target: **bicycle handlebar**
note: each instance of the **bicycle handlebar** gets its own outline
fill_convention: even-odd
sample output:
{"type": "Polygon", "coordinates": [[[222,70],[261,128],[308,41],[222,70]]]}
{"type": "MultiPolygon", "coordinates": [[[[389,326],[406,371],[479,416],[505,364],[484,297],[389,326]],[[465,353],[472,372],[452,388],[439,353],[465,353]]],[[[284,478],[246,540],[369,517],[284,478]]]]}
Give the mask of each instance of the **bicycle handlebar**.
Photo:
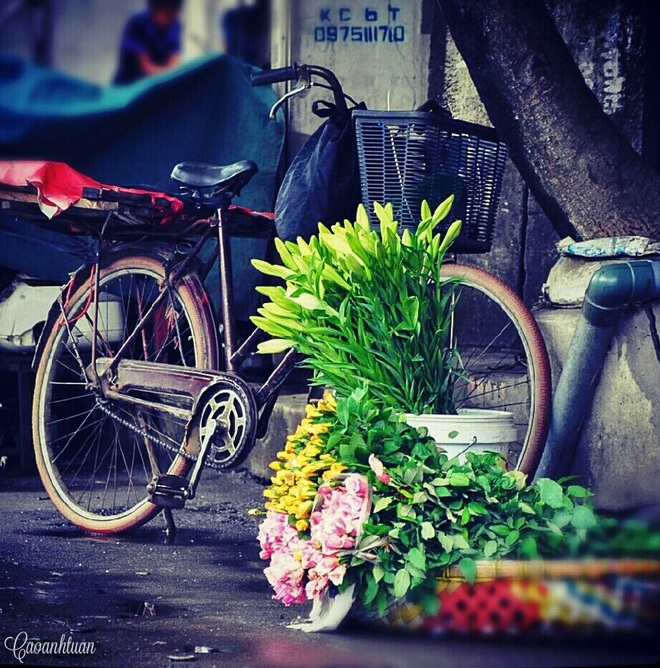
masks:
{"type": "Polygon", "coordinates": [[[316,76],[324,80],[329,86],[333,93],[336,107],[341,114],[347,112],[347,107],[343,89],[336,76],[332,71],[324,67],[299,63],[295,63],[291,65],[263,72],[255,73],[251,75],[251,82],[252,86],[259,86],[288,81],[294,81],[303,77],[308,78],[308,86],[311,76],[316,76]]]}
{"type": "Polygon", "coordinates": [[[298,79],[298,63],[292,65],[261,72],[251,74],[251,83],[253,87],[266,85],[288,81],[292,81],[298,79]]]}

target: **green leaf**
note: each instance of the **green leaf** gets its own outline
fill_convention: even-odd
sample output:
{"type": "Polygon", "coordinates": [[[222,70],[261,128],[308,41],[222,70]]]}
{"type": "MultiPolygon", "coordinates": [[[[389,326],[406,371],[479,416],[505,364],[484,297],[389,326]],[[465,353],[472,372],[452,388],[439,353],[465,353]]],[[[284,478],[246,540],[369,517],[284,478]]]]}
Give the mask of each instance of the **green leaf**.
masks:
{"type": "Polygon", "coordinates": [[[505,541],[506,545],[511,546],[518,541],[520,537],[520,533],[518,530],[514,529],[506,536],[505,541]]]}
{"type": "Polygon", "coordinates": [[[294,270],[296,267],[290,251],[287,247],[286,243],[279,238],[277,236],[274,241],[276,249],[281,259],[283,264],[288,268],[294,270]]]}
{"type": "Polygon", "coordinates": [[[471,502],[467,505],[472,515],[483,516],[489,514],[483,504],[475,502],[471,502]]]}
{"type": "Polygon", "coordinates": [[[410,587],[410,573],[404,568],[399,570],[398,570],[395,576],[393,586],[393,593],[396,598],[401,598],[406,595],[410,587]]]}
{"type": "Polygon", "coordinates": [[[538,558],[538,551],[536,539],[532,536],[525,536],[521,541],[519,550],[522,555],[532,559],[538,558]]]}
{"type": "Polygon", "coordinates": [[[375,502],[372,513],[377,513],[385,509],[390,506],[393,501],[393,497],[381,497],[375,502]]]}
{"type": "Polygon", "coordinates": [[[560,509],[553,516],[552,520],[558,527],[562,528],[566,526],[571,523],[574,516],[572,513],[564,509],[560,509]]]}
{"type": "Polygon", "coordinates": [[[494,534],[501,537],[505,537],[509,534],[510,530],[507,526],[502,524],[492,525],[489,530],[494,534]]]}
{"type": "Polygon", "coordinates": [[[363,530],[367,533],[377,536],[382,536],[387,535],[390,531],[390,526],[383,524],[374,524],[369,522],[365,522],[363,526],[363,530]]]}
{"type": "Polygon", "coordinates": [[[454,534],[452,537],[452,542],[454,547],[460,550],[470,550],[471,547],[467,540],[463,535],[459,534],[454,534]]]}
{"type": "Polygon", "coordinates": [[[451,536],[443,532],[438,531],[436,534],[437,538],[440,543],[443,550],[448,553],[452,551],[454,544],[453,540],[451,536]]]}
{"type": "Polygon", "coordinates": [[[419,599],[420,604],[426,613],[431,616],[434,616],[439,612],[440,602],[438,595],[433,591],[421,591],[419,599]]]}
{"type": "Polygon", "coordinates": [[[288,339],[270,339],[258,345],[257,349],[260,354],[277,354],[288,350],[295,346],[295,341],[288,339]]]}
{"type": "Polygon", "coordinates": [[[421,537],[425,540],[432,539],[435,535],[435,529],[432,523],[427,521],[423,521],[421,525],[421,537]]]}
{"type": "Polygon", "coordinates": [[[373,575],[375,582],[379,582],[382,580],[385,573],[385,569],[381,563],[375,563],[372,570],[373,575]]]}
{"type": "Polygon", "coordinates": [[[498,546],[497,541],[493,540],[488,540],[484,546],[484,557],[487,559],[493,556],[497,552],[498,546]]]}
{"type": "Polygon", "coordinates": [[[424,553],[417,547],[411,548],[406,556],[407,561],[417,568],[424,571],[426,568],[426,559],[424,553]]]}
{"type": "Polygon", "coordinates": [[[447,436],[449,439],[453,439],[457,437],[458,436],[460,432],[457,430],[451,430],[447,435],[447,436]]]}
{"type": "Polygon", "coordinates": [[[577,529],[589,529],[597,525],[597,520],[592,510],[588,506],[580,505],[575,508],[571,522],[572,526],[577,529]]]}
{"type": "Polygon", "coordinates": [[[379,588],[378,583],[372,573],[367,572],[365,578],[366,582],[366,586],[363,591],[362,595],[362,599],[365,605],[369,605],[375,598],[378,592],[379,588]]]}
{"type": "Polygon", "coordinates": [[[366,551],[382,546],[382,541],[380,537],[376,535],[365,534],[361,539],[357,545],[357,549],[361,551],[366,551]]]}
{"type": "Polygon", "coordinates": [[[542,501],[552,508],[560,508],[564,506],[563,497],[563,491],[561,486],[556,481],[546,478],[541,478],[535,483],[540,493],[540,497],[542,501]]]}
{"type": "Polygon", "coordinates": [[[399,503],[397,507],[397,515],[400,519],[412,521],[416,519],[416,512],[411,504],[403,503],[399,503]]]}
{"type": "Polygon", "coordinates": [[[475,562],[472,558],[466,557],[460,560],[459,567],[461,572],[465,578],[468,583],[474,583],[476,579],[477,573],[477,567],[475,562]]]}
{"type": "Polygon", "coordinates": [[[562,529],[555,524],[550,520],[546,520],[546,524],[547,526],[550,530],[552,534],[559,537],[563,537],[563,534],[562,529]]]}
{"type": "Polygon", "coordinates": [[[253,259],[252,264],[257,270],[266,275],[277,277],[285,280],[292,276],[294,272],[286,267],[280,265],[276,265],[257,259],[253,259]]]}
{"type": "Polygon", "coordinates": [[[295,297],[290,297],[291,300],[303,308],[307,310],[316,310],[324,308],[324,303],[320,301],[317,297],[312,294],[303,292],[299,295],[295,297]]]}
{"type": "Polygon", "coordinates": [[[571,496],[578,498],[587,498],[591,496],[591,492],[587,489],[581,486],[577,485],[570,485],[567,489],[567,493],[571,496]]]}
{"type": "Polygon", "coordinates": [[[339,458],[342,462],[347,463],[353,463],[355,460],[355,445],[349,442],[344,441],[340,444],[339,449],[339,458]]]}
{"type": "Polygon", "coordinates": [[[470,479],[468,475],[464,473],[458,472],[451,472],[449,479],[449,484],[453,486],[457,486],[466,487],[470,485],[470,479]]]}

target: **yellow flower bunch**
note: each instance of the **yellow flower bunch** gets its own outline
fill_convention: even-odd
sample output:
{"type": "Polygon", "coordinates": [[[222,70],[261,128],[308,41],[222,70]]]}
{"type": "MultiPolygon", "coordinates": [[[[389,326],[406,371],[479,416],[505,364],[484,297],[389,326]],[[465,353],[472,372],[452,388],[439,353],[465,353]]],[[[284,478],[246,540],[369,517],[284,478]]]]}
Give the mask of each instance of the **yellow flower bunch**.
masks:
{"type": "Polygon", "coordinates": [[[302,420],[295,432],[289,436],[283,450],[277,453],[277,459],[269,465],[276,473],[271,478],[271,484],[263,493],[267,499],[265,506],[266,510],[286,513],[295,519],[295,525],[298,531],[306,531],[309,525],[308,520],[319,485],[344,471],[346,467],[340,463],[331,455],[324,452],[331,419],[336,409],[336,403],[333,395],[326,391],[323,398],[317,405],[309,404],[306,408],[306,415],[302,420]]]}

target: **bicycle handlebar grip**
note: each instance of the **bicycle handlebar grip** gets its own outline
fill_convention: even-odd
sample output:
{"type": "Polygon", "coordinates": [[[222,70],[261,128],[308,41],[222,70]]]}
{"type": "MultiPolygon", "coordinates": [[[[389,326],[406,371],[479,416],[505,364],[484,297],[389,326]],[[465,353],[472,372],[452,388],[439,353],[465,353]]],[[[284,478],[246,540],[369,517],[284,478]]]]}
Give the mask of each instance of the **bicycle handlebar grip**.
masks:
{"type": "Polygon", "coordinates": [[[251,74],[251,84],[253,87],[267,85],[281,82],[290,81],[298,79],[298,66],[296,64],[288,66],[274,69],[262,72],[251,74]]]}

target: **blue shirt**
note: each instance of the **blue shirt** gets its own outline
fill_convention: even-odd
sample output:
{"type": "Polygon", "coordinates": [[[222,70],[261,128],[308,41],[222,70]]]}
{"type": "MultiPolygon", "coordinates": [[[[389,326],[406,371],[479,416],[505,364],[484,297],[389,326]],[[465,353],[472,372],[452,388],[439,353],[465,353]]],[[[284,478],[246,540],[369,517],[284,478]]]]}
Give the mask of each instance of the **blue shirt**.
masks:
{"type": "Polygon", "coordinates": [[[154,23],[149,12],[145,11],[131,17],[125,26],[120,45],[119,64],[114,80],[114,84],[128,84],[140,79],[143,75],[139,61],[140,54],[146,54],[156,64],[165,65],[171,57],[181,51],[181,23],[177,20],[171,23],[165,31],[161,31],[154,23]]]}

